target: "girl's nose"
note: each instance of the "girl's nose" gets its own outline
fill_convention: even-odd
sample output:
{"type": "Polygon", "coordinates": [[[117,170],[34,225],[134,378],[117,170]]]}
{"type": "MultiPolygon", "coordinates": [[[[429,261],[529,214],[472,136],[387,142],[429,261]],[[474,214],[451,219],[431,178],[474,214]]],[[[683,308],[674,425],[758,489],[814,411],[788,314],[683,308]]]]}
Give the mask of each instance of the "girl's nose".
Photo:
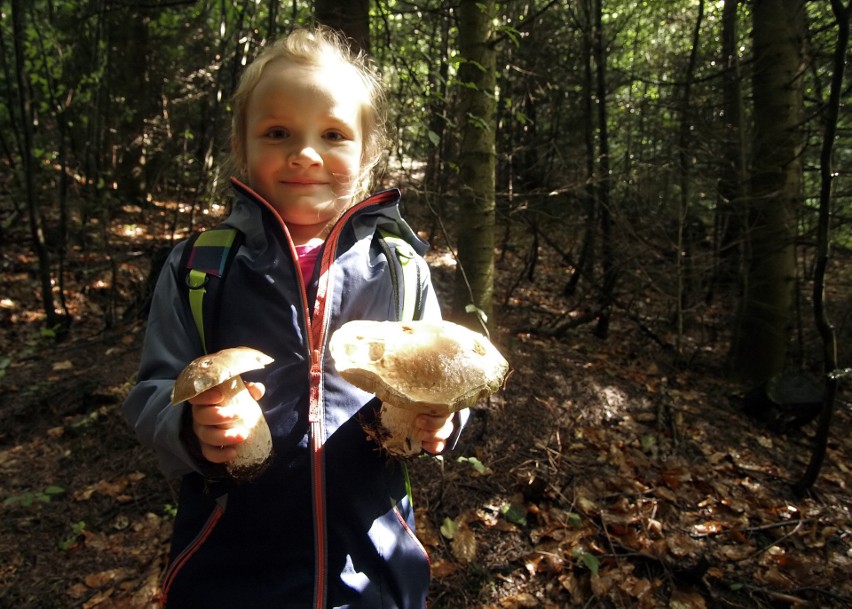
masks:
{"type": "Polygon", "coordinates": [[[301,142],[294,149],[290,156],[290,163],[294,165],[313,165],[320,164],[322,161],[320,154],[314,146],[306,142],[301,142]]]}

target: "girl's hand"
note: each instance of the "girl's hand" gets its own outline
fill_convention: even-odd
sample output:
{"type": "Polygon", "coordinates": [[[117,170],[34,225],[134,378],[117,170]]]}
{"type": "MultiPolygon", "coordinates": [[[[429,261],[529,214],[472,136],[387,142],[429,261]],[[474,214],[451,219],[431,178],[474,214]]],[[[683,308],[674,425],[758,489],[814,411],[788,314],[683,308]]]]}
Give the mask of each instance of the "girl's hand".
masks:
{"type": "Polygon", "coordinates": [[[442,452],[446,446],[446,441],[452,434],[454,430],[453,417],[452,413],[446,416],[434,416],[426,414],[418,414],[415,420],[415,428],[417,435],[421,442],[423,450],[433,454],[438,454],[442,452]]]}
{"type": "MultiPolygon", "coordinates": [[[[242,424],[240,417],[229,407],[220,405],[223,399],[222,393],[215,387],[189,400],[192,410],[192,431],[198,439],[202,455],[210,462],[219,464],[228,462],[236,456],[236,445],[246,440],[248,431],[242,424]]],[[[246,382],[246,386],[253,398],[258,401],[265,392],[265,387],[260,383],[254,383],[246,382]]]]}

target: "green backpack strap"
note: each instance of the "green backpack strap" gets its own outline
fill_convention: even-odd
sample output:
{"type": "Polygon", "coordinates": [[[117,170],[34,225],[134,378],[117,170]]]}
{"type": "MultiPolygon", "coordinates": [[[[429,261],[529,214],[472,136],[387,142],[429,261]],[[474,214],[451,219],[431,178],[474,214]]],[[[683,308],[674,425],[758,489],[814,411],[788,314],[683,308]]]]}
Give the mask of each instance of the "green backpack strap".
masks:
{"type": "MultiPolygon", "coordinates": [[[[413,321],[422,317],[422,286],[426,276],[425,270],[421,268],[421,264],[425,264],[408,242],[401,237],[379,227],[379,243],[387,258],[393,286],[395,303],[399,321],[413,321]],[[398,292],[402,288],[402,299],[398,292]],[[398,262],[399,266],[395,265],[394,260],[398,262]]],[[[406,462],[401,461],[406,493],[412,509],[414,505],[409,471],[406,462]]],[[[392,500],[392,506],[396,503],[392,500]]]]}
{"type": "Polygon", "coordinates": [[[218,289],[227,270],[242,241],[242,233],[233,227],[224,225],[196,234],[191,240],[186,249],[182,266],[186,273],[185,282],[188,289],[188,300],[193,319],[205,353],[207,352],[207,340],[209,332],[206,332],[205,320],[213,319],[213,315],[205,315],[205,310],[209,310],[217,301],[218,289]]]}
{"type": "Polygon", "coordinates": [[[422,285],[425,278],[425,273],[421,268],[421,259],[417,256],[413,247],[401,237],[381,228],[379,228],[379,242],[388,259],[394,291],[395,304],[399,321],[410,321],[422,318],[422,285]],[[402,291],[402,299],[399,293],[400,287],[402,291]],[[399,266],[394,264],[394,259],[398,262],[399,266]]]}

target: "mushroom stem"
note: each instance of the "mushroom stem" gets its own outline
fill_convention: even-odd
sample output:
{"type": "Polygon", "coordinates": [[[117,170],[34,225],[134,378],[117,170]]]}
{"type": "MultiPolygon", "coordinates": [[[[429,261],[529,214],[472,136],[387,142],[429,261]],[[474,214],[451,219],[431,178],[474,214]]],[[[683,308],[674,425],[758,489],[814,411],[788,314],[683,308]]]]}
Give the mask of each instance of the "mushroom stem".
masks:
{"type": "Polygon", "coordinates": [[[234,408],[240,420],[238,426],[244,428],[245,440],[235,446],[237,455],[226,464],[226,468],[231,475],[237,479],[249,481],[259,476],[268,464],[272,449],[272,441],[271,434],[259,404],[253,398],[239,376],[235,376],[219,386],[224,398],[222,404],[234,408]]]}
{"type": "Polygon", "coordinates": [[[385,432],[382,436],[382,447],[392,455],[403,456],[415,455],[421,453],[421,443],[415,432],[415,419],[418,413],[416,411],[397,407],[387,403],[383,403],[380,412],[380,421],[385,432]]]}

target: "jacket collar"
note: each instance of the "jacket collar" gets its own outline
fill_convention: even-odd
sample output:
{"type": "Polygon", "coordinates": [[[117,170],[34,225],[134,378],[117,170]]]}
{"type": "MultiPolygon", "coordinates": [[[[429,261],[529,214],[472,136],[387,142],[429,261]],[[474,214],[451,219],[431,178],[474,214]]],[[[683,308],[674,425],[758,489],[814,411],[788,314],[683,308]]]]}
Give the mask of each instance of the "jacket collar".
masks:
{"type": "MultiPolygon", "coordinates": [[[[410,243],[421,256],[428,248],[428,244],[417,236],[405,220],[401,217],[398,204],[401,198],[400,189],[392,188],[374,194],[353,206],[357,211],[345,220],[351,223],[357,237],[372,234],[379,227],[398,235],[410,243]]],[[[248,186],[236,178],[230,178],[236,197],[232,211],[225,223],[243,232],[246,237],[246,243],[251,246],[264,244],[268,239],[266,232],[273,226],[279,227],[286,233],[283,223],[270,203],[248,186]]]]}

